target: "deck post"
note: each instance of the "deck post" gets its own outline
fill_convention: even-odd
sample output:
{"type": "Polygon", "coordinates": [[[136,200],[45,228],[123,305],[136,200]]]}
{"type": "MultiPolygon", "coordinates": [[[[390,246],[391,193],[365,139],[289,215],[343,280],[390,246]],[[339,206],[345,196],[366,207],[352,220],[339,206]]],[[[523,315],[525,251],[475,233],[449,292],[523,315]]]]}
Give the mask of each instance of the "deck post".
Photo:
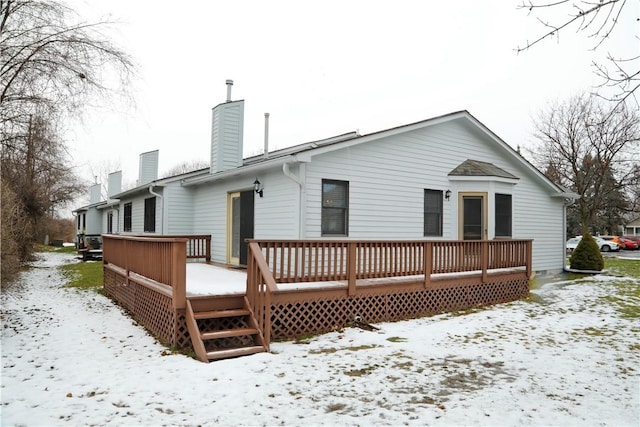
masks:
{"type": "Polygon", "coordinates": [[[528,279],[532,279],[532,240],[528,240],[526,243],[526,274],[528,279]]]}
{"type": "Polygon", "coordinates": [[[424,242],[423,253],[424,286],[425,289],[430,285],[431,281],[431,276],[433,264],[433,242],[424,242]]]}
{"type": "MultiPolygon", "coordinates": [[[[124,268],[126,273],[125,282],[125,286],[129,286],[130,282],[130,268],[129,261],[131,257],[132,253],[129,253],[129,240],[124,240],[124,251],[125,255],[124,259],[125,263],[124,268]]],[[[104,258],[104,253],[103,256],[104,258]]]]}
{"type": "Polygon", "coordinates": [[[356,294],[356,256],[357,246],[356,242],[349,242],[347,246],[347,267],[348,289],[348,295],[351,296],[356,294]]]}
{"type": "Polygon", "coordinates": [[[489,255],[489,241],[485,240],[484,239],[481,243],[481,257],[482,279],[482,283],[486,283],[487,281],[487,274],[489,255]]]}
{"type": "Polygon", "coordinates": [[[171,261],[172,265],[171,274],[171,282],[173,293],[173,307],[177,310],[186,308],[186,239],[180,241],[178,240],[171,243],[171,261]]]}

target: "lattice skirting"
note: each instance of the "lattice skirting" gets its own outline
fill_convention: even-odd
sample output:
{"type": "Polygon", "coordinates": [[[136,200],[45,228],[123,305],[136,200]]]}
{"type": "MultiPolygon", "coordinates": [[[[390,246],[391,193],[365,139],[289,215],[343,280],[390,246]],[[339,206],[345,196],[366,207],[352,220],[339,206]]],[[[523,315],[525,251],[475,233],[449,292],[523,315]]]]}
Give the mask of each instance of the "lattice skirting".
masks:
{"type": "Polygon", "coordinates": [[[131,315],[136,320],[160,341],[165,344],[179,348],[191,347],[191,344],[186,325],[185,316],[183,312],[174,309],[171,298],[144,286],[131,281],[127,285],[125,277],[112,270],[104,268],[104,287],[107,295],[126,309],[131,315]]]}
{"type": "Polygon", "coordinates": [[[508,302],[526,297],[529,292],[528,279],[511,279],[504,281],[497,280],[493,282],[434,289],[384,291],[349,297],[305,299],[272,305],[272,326],[271,335],[273,339],[290,339],[306,335],[325,333],[345,326],[354,321],[355,316],[359,316],[362,321],[369,323],[398,320],[431,315],[444,312],[462,310],[485,305],[508,302]]]}
{"type": "MultiPolygon", "coordinates": [[[[272,339],[291,339],[306,335],[321,334],[347,326],[358,315],[364,322],[372,323],[426,316],[444,312],[462,310],[480,306],[507,302],[526,297],[529,292],[528,279],[512,277],[506,280],[498,278],[483,284],[453,284],[449,287],[443,286],[435,288],[378,288],[352,297],[328,296],[310,297],[304,293],[294,294],[284,302],[273,304],[271,308],[272,339]]],[[[126,283],[125,277],[112,270],[104,268],[104,284],[106,293],[121,305],[141,324],[161,342],[179,348],[191,348],[191,342],[186,325],[184,312],[174,309],[170,297],[134,282],[126,283]]],[[[215,330],[248,325],[231,325],[229,320],[202,320],[208,323],[200,325],[207,330],[215,330]]],[[[249,344],[229,338],[228,342],[221,340],[208,350],[249,344]]]]}

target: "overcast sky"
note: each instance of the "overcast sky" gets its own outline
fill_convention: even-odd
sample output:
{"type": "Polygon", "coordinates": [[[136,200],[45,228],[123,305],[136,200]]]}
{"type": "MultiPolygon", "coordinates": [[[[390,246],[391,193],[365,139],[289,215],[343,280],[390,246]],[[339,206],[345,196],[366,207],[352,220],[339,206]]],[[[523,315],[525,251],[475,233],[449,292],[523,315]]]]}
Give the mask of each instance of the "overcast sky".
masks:
{"type": "MultiPolygon", "coordinates": [[[[264,112],[270,112],[270,148],[280,148],[356,130],[365,134],[465,109],[513,147],[531,145],[532,117],[551,100],[563,100],[600,82],[593,72],[591,62],[609,53],[639,53],[637,23],[623,27],[595,53],[589,50],[595,43],[571,28],[519,55],[514,49],[540,36],[544,29],[535,18],[516,8],[523,0],[391,1],[183,1],[80,0],[69,4],[89,20],[108,15],[122,23],[109,35],[135,59],[139,76],[133,88],[137,109],[114,106],[115,111],[89,114],[81,125],[71,127],[69,146],[80,175],[89,185],[93,179],[91,169],[122,169],[125,183],[137,180],[139,153],[159,149],[160,173],[180,163],[197,159],[209,161],[211,109],[226,99],[225,79],[234,79],[232,99],[245,99],[244,156],[261,153],[264,139],[264,112]]],[[[640,1],[630,0],[628,19],[632,23],[640,13],[640,1]]],[[[560,9],[554,12],[556,23],[566,16],[560,9]]]]}

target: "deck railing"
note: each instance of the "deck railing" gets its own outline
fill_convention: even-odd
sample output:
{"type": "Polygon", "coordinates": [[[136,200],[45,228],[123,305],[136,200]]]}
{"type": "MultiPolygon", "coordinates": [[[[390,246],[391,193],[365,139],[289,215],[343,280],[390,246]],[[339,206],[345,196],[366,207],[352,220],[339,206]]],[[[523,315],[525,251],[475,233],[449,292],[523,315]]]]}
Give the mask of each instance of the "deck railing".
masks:
{"type": "Polygon", "coordinates": [[[365,279],[390,278],[404,276],[428,289],[433,281],[443,276],[453,276],[471,272],[475,274],[478,285],[487,283],[491,272],[501,273],[507,268],[525,280],[531,277],[532,267],[532,240],[509,240],[487,241],[367,241],[345,240],[250,240],[246,296],[254,312],[259,313],[258,320],[268,345],[271,332],[271,300],[278,283],[292,283],[346,281],[345,298],[358,295],[358,280],[365,279]]]}
{"type": "Polygon", "coordinates": [[[196,259],[211,260],[210,236],[202,235],[156,236],[110,235],[103,235],[103,263],[107,268],[118,269],[123,273],[127,281],[132,280],[151,287],[164,293],[171,297],[174,309],[182,309],[186,307],[186,259],[196,259]]]}
{"type": "Polygon", "coordinates": [[[150,234],[146,235],[127,235],[125,236],[148,238],[188,238],[186,246],[186,258],[191,260],[196,259],[203,260],[208,263],[211,262],[211,235],[159,235],[150,234]]]}
{"type": "Polygon", "coordinates": [[[274,278],[276,283],[291,283],[342,280],[348,280],[351,286],[355,280],[362,279],[402,276],[424,275],[427,283],[433,274],[479,271],[485,276],[488,270],[506,268],[525,267],[530,277],[531,261],[531,240],[459,241],[367,241],[345,240],[254,240],[259,246],[266,263],[274,278]]]}

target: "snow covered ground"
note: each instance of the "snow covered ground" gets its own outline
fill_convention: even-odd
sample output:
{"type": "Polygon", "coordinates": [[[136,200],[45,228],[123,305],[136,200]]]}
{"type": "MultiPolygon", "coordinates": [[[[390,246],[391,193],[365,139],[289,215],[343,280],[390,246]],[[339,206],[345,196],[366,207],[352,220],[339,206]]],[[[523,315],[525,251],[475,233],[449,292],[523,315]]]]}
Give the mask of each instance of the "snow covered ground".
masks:
{"type": "Polygon", "coordinates": [[[550,283],[534,291],[534,298],[457,315],[447,314],[402,322],[379,324],[380,331],[372,332],[351,328],[298,342],[273,343],[271,353],[205,364],[182,355],[171,354],[109,300],[97,293],[66,288],[56,266],[75,261],[71,255],[47,252],[22,278],[20,283],[2,291],[2,425],[442,425],[640,425],[640,325],[637,319],[625,318],[616,308],[625,304],[638,305],[638,299],[619,292],[613,281],[640,286],[640,279],[603,276],[579,281],[550,283]],[[617,304],[603,299],[608,295],[617,295],[617,304]]]}

